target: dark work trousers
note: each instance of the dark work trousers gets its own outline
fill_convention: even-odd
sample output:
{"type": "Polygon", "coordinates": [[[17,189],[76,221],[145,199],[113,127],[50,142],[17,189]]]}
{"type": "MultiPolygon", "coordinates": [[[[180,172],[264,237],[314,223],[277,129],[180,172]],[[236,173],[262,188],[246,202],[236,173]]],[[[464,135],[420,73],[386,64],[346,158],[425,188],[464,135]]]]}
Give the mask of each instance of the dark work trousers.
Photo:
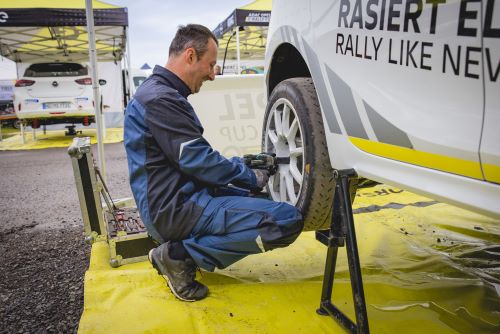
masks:
{"type": "Polygon", "coordinates": [[[293,206],[286,203],[276,202],[270,200],[250,197],[229,196],[211,198],[205,208],[201,217],[193,229],[189,238],[182,241],[183,245],[199,267],[212,272],[216,267],[220,269],[224,268],[251,254],[261,253],[275,248],[288,246],[298,237],[303,227],[302,217],[299,211],[293,206]]]}

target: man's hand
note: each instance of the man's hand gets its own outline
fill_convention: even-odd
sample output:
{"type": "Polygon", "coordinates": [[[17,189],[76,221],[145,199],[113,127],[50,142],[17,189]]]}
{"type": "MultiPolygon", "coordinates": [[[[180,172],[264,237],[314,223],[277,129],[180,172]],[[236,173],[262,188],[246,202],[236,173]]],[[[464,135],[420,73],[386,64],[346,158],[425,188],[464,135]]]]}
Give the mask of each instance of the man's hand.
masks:
{"type": "Polygon", "coordinates": [[[255,173],[257,185],[258,188],[264,188],[268,181],[270,174],[268,170],[262,169],[253,169],[252,171],[255,173]]]}
{"type": "Polygon", "coordinates": [[[274,175],[278,169],[278,161],[275,153],[266,153],[265,152],[258,154],[247,154],[243,156],[243,160],[246,165],[252,169],[260,169],[269,171],[270,175],[274,175]]]}

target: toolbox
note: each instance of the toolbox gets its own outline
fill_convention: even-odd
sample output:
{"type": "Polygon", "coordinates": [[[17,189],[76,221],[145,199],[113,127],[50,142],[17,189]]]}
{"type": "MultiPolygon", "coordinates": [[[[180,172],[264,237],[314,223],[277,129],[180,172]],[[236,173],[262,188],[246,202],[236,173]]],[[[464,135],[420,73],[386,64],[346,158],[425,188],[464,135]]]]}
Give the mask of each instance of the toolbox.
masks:
{"type": "Polygon", "coordinates": [[[71,157],[76,187],[81,209],[86,241],[91,244],[97,241],[104,241],[108,243],[110,252],[110,266],[115,267],[125,264],[147,260],[148,251],[157,246],[154,240],[149,236],[133,199],[127,198],[113,201],[102,176],[94,161],[89,137],[73,138],[73,142],[68,149],[68,153],[71,157]]]}

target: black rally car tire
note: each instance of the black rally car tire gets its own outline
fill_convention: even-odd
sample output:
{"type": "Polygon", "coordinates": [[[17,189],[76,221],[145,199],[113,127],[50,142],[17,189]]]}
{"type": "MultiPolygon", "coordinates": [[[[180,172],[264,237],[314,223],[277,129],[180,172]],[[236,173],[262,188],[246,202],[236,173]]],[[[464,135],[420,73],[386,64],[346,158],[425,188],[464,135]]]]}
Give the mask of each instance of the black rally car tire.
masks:
{"type": "MultiPolygon", "coordinates": [[[[287,200],[296,206],[304,216],[304,231],[324,229],[328,228],[331,222],[332,200],[335,184],[333,178],[333,173],[329,158],[322,117],[319,103],[314,85],[311,78],[291,78],[283,81],[275,87],[268,101],[263,124],[262,148],[263,152],[273,152],[280,156],[286,156],[286,149],[277,150],[271,139],[270,133],[278,133],[273,127],[275,110],[279,109],[280,103],[289,104],[293,107],[294,115],[298,120],[302,138],[303,155],[302,182],[299,193],[295,202],[287,200]]],[[[277,197],[275,192],[277,188],[269,189],[273,185],[271,181],[267,188],[268,192],[273,199],[279,201],[284,199],[277,197]]],[[[280,164],[278,175],[283,168],[280,164]]],[[[301,143],[297,138],[296,142],[301,143]]],[[[279,180],[280,175],[276,176],[279,180]]]]}

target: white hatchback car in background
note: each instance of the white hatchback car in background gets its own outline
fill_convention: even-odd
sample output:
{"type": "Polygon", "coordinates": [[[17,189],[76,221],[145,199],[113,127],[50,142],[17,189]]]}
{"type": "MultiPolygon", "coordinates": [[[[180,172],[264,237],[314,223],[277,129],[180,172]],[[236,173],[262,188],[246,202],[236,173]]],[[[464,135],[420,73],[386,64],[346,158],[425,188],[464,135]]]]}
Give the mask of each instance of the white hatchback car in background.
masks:
{"type": "Polygon", "coordinates": [[[41,122],[45,124],[70,123],[81,123],[86,126],[94,121],[94,106],[92,86],[92,81],[89,75],[87,66],[77,63],[51,62],[53,63],[36,63],[31,65],[26,69],[23,77],[16,81],[14,89],[14,106],[17,117],[22,120],[31,120],[33,127],[37,127],[41,122]]]}
{"type": "Polygon", "coordinates": [[[132,79],[134,86],[134,93],[140,85],[146,80],[149,75],[143,70],[139,69],[132,69],[131,71],[132,75],[132,79]]]}
{"type": "Polygon", "coordinates": [[[360,176],[406,189],[494,217],[500,217],[500,40],[500,1],[449,1],[274,0],[266,50],[266,77],[268,100],[263,129],[263,151],[276,153],[278,157],[290,157],[290,164],[280,165],[278,173],[270,179],[269,191],[274,199],[294,204],[304,212],[306,230],[328,228],[333,192],[332,169],[355,169],[360,176]]]}

